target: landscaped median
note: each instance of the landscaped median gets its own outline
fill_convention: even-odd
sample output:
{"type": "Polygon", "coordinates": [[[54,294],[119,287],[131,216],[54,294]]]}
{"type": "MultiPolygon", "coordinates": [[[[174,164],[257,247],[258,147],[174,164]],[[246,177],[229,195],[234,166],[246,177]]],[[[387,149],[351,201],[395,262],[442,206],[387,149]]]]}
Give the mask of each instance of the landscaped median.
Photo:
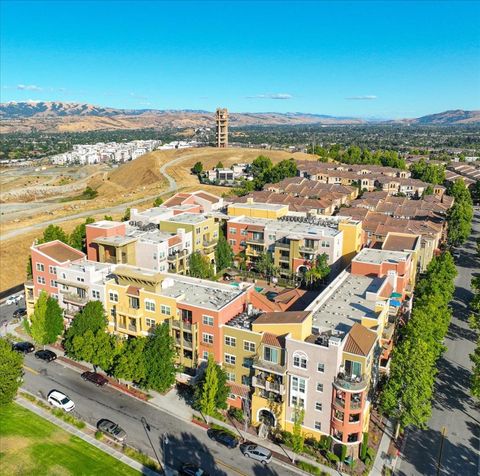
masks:
{"type": "Polygon", "coordinates": [[[42,400],[26,392],[20,391],[16,402],[0,408],[0,433],[2,452],[2,464],[0,468],[0,476],[10,474],[51,474],[55,472],[70,474],[98,474],[114,472],[121,475],[146,474],[153,476],[163,473],[159,464],[148,456],[126,445],[121,446],[74,416],[57,409],[53,409],[42,400]],[[37,452],[45,453],[41,458],[37,458],[37,452]],[[50,446],[58,449],[50,452],[50,446]],[[71,452],[75,456],[69,459],[71,452]]]}

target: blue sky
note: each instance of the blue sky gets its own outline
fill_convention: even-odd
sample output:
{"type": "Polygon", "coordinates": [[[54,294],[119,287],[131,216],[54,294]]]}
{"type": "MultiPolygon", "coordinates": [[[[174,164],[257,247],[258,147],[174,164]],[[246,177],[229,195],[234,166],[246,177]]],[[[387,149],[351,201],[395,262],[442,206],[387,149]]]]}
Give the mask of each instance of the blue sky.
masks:
{"type": "Polygon", "coordinates": [[[57,100],[128,108],[199,109],[214,110],[218,105],[240,112],[277,111],[372,117],[413,117],[450,109],[480,109],[480,2],[443,1],[305,2],[248,2],[140,1],[28,2],[1,0],[0,92],[2,101],[57,100]]]}

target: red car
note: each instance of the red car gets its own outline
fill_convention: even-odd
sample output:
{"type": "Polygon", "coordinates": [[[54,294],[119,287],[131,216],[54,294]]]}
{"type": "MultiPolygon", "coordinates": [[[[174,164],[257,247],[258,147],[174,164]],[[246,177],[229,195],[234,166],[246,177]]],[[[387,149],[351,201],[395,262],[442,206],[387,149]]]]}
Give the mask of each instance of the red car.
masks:
{"type": "Polygon", "coordinates": [[[85,372],[81,374],[81,376],[85,381],[89,381],[93,383],[98,386],[103,386],[107,384],[108,383],[108,379],[99,373],[88,371],[85,372]]]}

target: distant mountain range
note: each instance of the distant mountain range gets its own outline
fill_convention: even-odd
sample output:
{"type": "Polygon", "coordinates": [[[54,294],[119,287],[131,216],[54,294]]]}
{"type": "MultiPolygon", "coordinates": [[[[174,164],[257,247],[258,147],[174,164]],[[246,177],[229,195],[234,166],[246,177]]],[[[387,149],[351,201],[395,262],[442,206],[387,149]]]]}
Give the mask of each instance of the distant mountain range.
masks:
{"type": "MultiPolygon", "coordinates": [[[[73,132],[104,129],[166,128],[214,127],[214,112],[195,110],[118,109],[87,104],[56,102],[10,102],[0,104],[0,117],[1,121],[0,132],[27,132],[33,130],[53,132],[73,132]]],[[[338,125],[379,123],[385,124],[448,125],[480,123],[480,111],[453,110],[418,118],[386,121],[376,121],[357,118],[301,113],[277,113],[273,112],[257,113],[230,113],[230,125],[235,126],[264,125],[288,125],[311,124],[338,125]]]]}

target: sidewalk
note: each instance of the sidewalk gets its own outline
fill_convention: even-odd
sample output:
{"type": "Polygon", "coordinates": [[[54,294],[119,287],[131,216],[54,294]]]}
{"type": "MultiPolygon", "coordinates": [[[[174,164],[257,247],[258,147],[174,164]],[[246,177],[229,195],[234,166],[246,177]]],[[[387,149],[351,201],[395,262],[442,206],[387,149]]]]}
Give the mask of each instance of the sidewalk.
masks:
{"type": "MultiPolygon", "coordinates": [[[[28,410],[49,421],[55,425],[76,436],[93,446],[108,454],[141,473],[148,476],[158,476],[159,474],[111,447],[102,442],[97,440],[71,425],[68,424],[62,420],[57,418],[48,412],[21,397],[17,397],[15,401],[18,404],[28,410]]],[[[173,472],[167,469],[165,473],[168,476],[173,476],[173,472]]]]}
{"type": "Polygon", "coordinates": [[[389,455],[389,449],[395,430],[394,423],[390,420],[386,420],[386,425],[375,459],[372,469],[369,476],[381,476],[383,470],[385,466],[392,470],[392,474],[393,472],[397,461],[397,457],[391,458],[389,455]]]}

